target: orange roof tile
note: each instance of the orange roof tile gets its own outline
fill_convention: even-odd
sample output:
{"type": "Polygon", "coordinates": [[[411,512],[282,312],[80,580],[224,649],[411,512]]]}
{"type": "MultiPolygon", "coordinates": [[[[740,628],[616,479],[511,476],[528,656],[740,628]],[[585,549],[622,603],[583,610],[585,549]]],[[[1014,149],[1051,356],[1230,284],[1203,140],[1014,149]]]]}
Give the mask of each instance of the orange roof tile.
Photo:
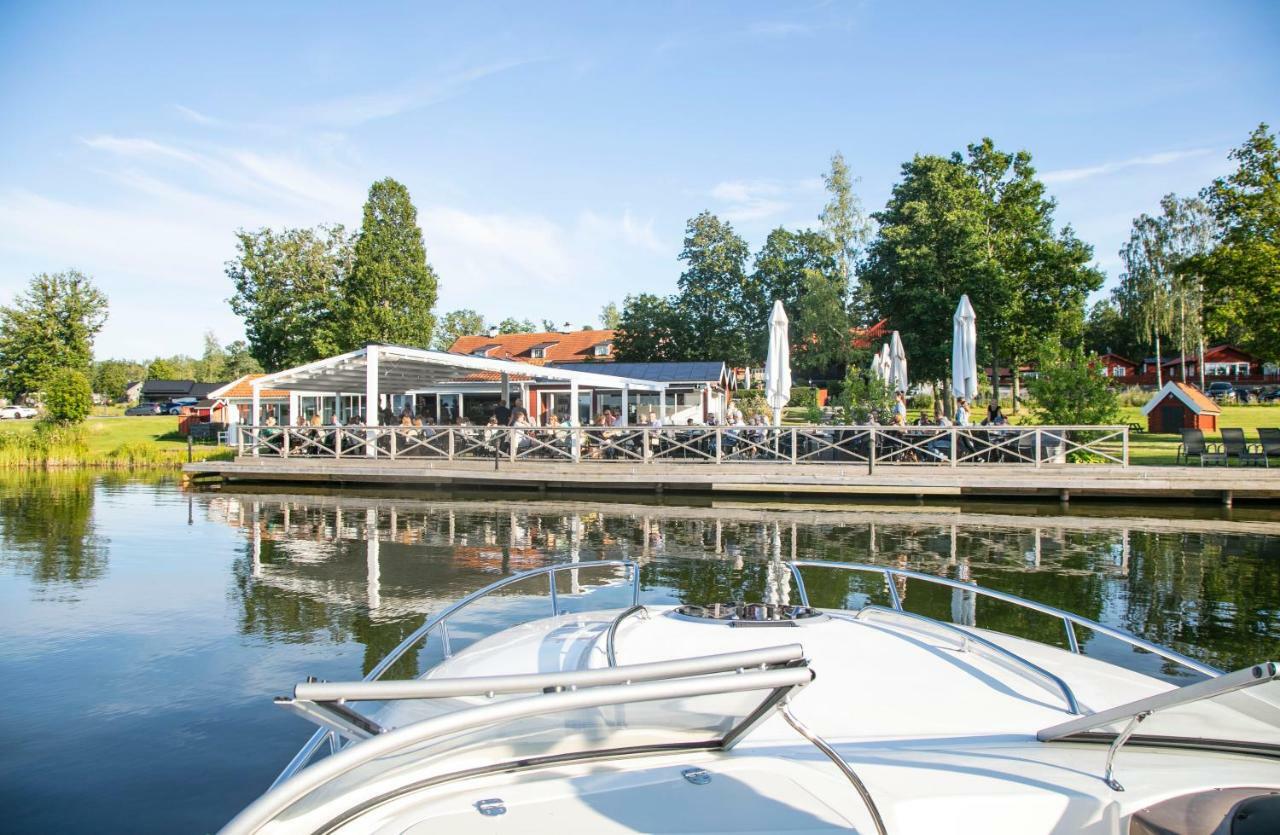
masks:
{"type": "Polygon", "coordinates": [[[553,332],[488,335],[465,336],[458,338],[448,351],[455,353],[469,354],[486,346],[496,346],[485,355],[489,358],[511,360],[539,365],[550,362],[612,361],[612,355],[596,357],[593,350],[596,345],[613,341],[615,331],[610,329],[572,331],[567,333],[553,332]],[[545,346],[545,357],[536,359],[530,356],[530,351],[536,346],[545,346]]]}
{"type": "Polygon", "coordinates": [[[1202,413],[1221,414],[1221,409],[1217,404],[1197,389],[1187,384],[1175,381],[1174,385],[1184,394],[1186,399],[1197,405],[1202,413]]]}
{"type": "MultiPolygon", "coordinates": [[[[247,374],[210,393],[210,397],[225,398],[236,398],[247,399],[252,398],[252,392],[251,383],[255,380],[267,375],[261,374],[247,374]]],[[[260,398],[286,398],[290,395],[287,390],[264,389],[260,393],[260,398]]]]}

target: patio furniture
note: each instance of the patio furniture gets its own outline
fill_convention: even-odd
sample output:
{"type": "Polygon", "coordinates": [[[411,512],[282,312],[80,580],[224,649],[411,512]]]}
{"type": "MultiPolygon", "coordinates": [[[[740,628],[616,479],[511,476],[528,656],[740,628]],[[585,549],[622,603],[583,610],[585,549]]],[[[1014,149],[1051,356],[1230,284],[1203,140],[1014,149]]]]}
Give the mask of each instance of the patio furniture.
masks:
{"type": "Polygon", "coordinates": [[[1272,457],[1280,457],[1280,428],[1259,428],[1258,432],[1264,457],[1268,460],[1272,457]]]}
{"type": "Polygon", "coordinates": [[[1182,441],[1176,453],[1175,463],[1188,464],[1190,457],[1196,456],[1202,467],[1207,460],[1211,463],[1227,463],[1227,459],[1220,444],[1206,444],[1202,430],[1198,429],[1181,428],[1182,441]]]}
{"type": "Polygon", "coordinates": [[[1242,465],[1257,464],[1268,465],[1267,457],[1260,444],[1247,444],[1243,429],[1237,428],[1222,428],[1221,433],[1223,440],[1223,449],[1227,465],[1233,457],[1238,459],[1242,465]]]}

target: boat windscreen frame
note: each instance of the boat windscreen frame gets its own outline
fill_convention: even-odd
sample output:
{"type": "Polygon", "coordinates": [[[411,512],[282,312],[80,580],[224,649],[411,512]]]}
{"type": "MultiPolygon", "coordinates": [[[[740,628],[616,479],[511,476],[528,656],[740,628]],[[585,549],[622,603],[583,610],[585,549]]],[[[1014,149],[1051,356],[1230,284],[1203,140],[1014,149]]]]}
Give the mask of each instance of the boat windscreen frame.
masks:
{"type": "MultiPolygon", "coordinates": [[[[792,693],[810,683],[814,675],[802,658],[774,668],[735,669],[731,672],[564,690],[517,698],[457,711],[400,727],[347,746],[268,790],[220,830],[223,835],[250,835],[314,791],[368,763],[447,736],[480,730],[526,718],[591,708],[759,691],[765,693],[759,704],[720,736],[689,740],[666,740],[625,748],[628,753],[655,753],[692,748],[731,749],[792,693]]],[[[501,771],[520,764],[533,765],[542,762],[567,761],[563,754],[551,754],[483,764],[480,774],[501,771]]],[[[433,775],[429,779],[432,785],[465,778],[477,773],[475,768],[433,775]]],[[[619,748],[594,748],[568,754],[570,760],[614,755],[619,748]]],[[[611,671],[626,671],[625,666],[611,671]]]]}

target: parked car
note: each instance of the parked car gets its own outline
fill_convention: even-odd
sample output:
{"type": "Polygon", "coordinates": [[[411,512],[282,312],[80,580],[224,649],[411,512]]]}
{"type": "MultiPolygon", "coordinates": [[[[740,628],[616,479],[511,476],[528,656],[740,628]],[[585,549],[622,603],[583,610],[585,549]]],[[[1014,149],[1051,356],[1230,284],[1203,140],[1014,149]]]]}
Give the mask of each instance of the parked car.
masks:
{"type": "Polygon", "coordinates": [[[1280,401],[1280,387],[1274,387],[1267,390],[1261,391],[1258,396],[1259,403],[1266,403],[1273,404],[1280,401]]]}
{"type": "Polygon", "coordinates": [[[1205,394],[1217,402],[1236,402],[1236,392],[1234,387],[1230,382],[1222,381],[1217,381],[1209,384],[1205,394]]]}
{"type": "Polygon", "coordinates": [[[166,411],[168,415],[180,415],[183,408],[193,406],[198,402],[198,398],[192,397],[185,397],[172,400],[167,404],[166,411]]]}
{"type": "Polygon", "coordinates": [[[141,404],[128,408],[124,414],[128,416],[151,415],[159,415],[165,413],[161,404],[153,403],[141,404]]]}
{"type": "Polygon", "coordinates": [[[10,405],[0,409],[0,419],[31,419],[37,417],[37,410],[31,407],[19,405],[10,405]]]}

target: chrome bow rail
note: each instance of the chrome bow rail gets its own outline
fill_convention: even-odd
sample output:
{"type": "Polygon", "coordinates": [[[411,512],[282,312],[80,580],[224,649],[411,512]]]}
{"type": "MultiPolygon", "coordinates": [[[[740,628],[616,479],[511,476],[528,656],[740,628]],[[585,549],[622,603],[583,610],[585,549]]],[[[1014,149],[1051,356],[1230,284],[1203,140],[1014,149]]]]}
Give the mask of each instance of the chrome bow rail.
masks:
{"type": "MultiPolygon", "coordinates": [[[[880,565],[802,560],[789,563],[801,604],[811,606],[800,568],[823,568],[883,575],[888,592],[892,611],[907,614],[904,610],[894,579],[915,580],[931,583],[998,600],[1060,619],[1063,625],[1068,648],[1075,653],[1081,653],[1074,627],[1080,626],[1166,659],[1206,677],[1215,678],[1222,675],[1222,671],[1159,645],[1122,631],[1058,608],[967,582],[907,569],[894,568],[880,565]]],[[[955,630],[968,634],[971,639],[979,637],[961,627],[952,625],[955,630]]],[[[1069,702],[1075,700],[1064,693],[1069,702]]]]}
{"type": "MultiPolygon", "coordinates": [[[[408,636],[371,670],[364,678],[364,682],[378,681],[404,654],[424,640],[434,631],[439,631],[445,658],[453,655],[448,627],[449,618],[473,603],[501,589],[539,575],[547,575],[552,617],[560,613],[559,594],[556,588],[556,574],[565,571],[590,571],[608,567],[626,569],[627,578],[631,585],[631,599],[633,609],[638,603],[640,590],[639,567],[633,560],[601,560],[588,562],[557,564],[510,575],[470,594],[441,611],[408,636]]],[[[336,753],[341,746],[340,735],[329,727],[322,727],[315,732],[272,783],[273,788],[306,766],[324,746],[328,745],[330,753],[336,753]]]]}

